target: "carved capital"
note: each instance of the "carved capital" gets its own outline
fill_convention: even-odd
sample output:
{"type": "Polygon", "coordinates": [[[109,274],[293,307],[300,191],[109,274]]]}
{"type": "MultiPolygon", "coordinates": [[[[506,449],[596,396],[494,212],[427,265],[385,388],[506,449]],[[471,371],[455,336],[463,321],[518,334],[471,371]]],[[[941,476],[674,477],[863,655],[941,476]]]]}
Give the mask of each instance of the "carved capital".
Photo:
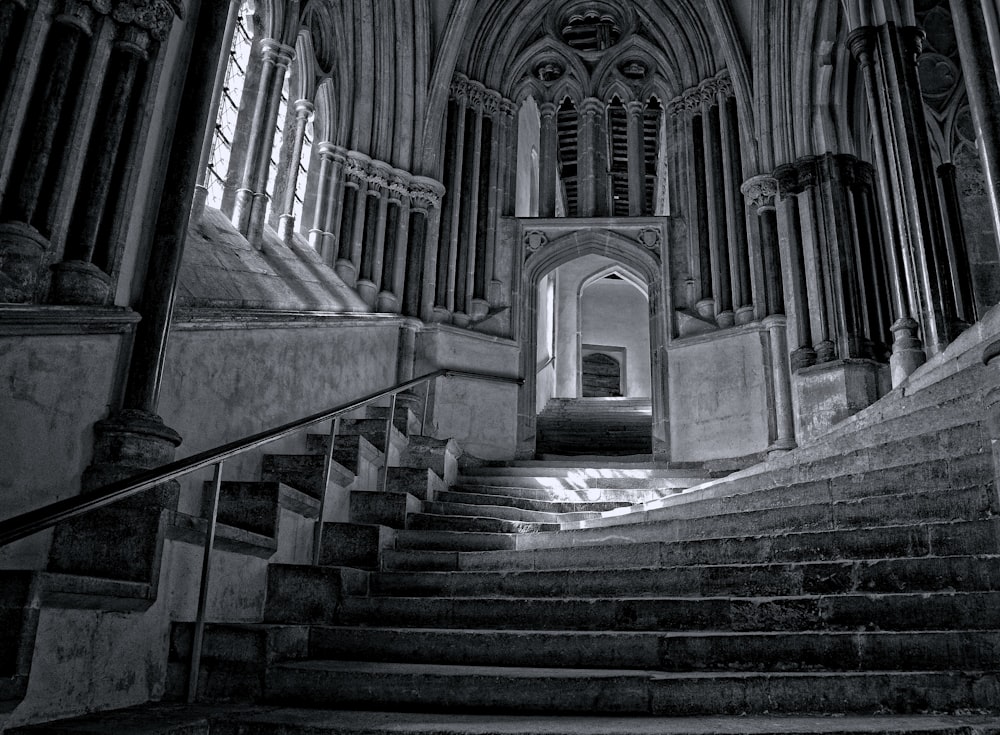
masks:
{"type": "Polygon", "coordinates": [[[806,156],[795,162],[798,178],[800,190],[804,191],[812,188],[818,185],[821,179],[820,164],[820,159],[816,156],[806,156]]]}
{"type": "Polygon", "coordinates": [[[112,16],[116,22],[125,25],[134,25],[146,31],[159,41],[165,40],[169,32],[176,13],[175,7],[165,0],[115,0],[112,16]]]}
{"type": "Polygon", "coordinates": [[[779,198],[784,199],[799,194],[803,189],[800,184],[798,170],[795,164],[786,164],[777,167],[773,173],[773,177],[777,182],[779,198]]]}
{"type": "Polygon", "coordinates": [[[759,212],[774,208],[775,198],[778,192],[778,181],[771,175],[758,175],[749,179],[742,185],[741,190],[751,206],[759,212]]]}
{"type": "Polygon", "coordinates": [[[855,29],[848,35],[847,44],[852,54],[859,63],[863,66],[871,65],[872,57],[876,44],[877,36],[877,32],[875,28],[871,26],[863,26],[855,29]]]}
{"type": "Polygon", "coordinates": [[[430,210],[439,209],[445,192],[445,187],[439,182],[431,178],[420,176],[414,176],[409,183],[409,192],[411,203],[411,208],[426,214],[430,210]]]}

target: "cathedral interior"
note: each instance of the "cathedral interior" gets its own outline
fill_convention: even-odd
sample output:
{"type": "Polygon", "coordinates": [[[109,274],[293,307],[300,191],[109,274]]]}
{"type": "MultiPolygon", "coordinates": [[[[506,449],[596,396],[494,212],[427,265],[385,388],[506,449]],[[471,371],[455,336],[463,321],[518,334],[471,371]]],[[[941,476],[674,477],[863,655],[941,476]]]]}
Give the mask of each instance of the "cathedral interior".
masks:
{"type": "Polygon", "coordinates": [[[1000,9],[995,0],[0,0],[0,733],[607,735],[618,733],[1000,733],[1000,9]]]}

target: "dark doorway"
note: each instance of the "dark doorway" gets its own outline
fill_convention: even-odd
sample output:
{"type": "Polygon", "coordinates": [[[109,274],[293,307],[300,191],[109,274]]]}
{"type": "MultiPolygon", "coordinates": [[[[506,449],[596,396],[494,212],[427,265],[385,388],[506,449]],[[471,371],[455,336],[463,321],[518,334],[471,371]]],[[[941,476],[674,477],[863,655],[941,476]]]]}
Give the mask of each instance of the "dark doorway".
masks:
{"type": "Polygon", "coordinates": [[[601,353],[595,353],[582,356],[582,397],[618,397],[622,395],[622,371],[621,364],[615,359],[608,355],[601,353]]]}

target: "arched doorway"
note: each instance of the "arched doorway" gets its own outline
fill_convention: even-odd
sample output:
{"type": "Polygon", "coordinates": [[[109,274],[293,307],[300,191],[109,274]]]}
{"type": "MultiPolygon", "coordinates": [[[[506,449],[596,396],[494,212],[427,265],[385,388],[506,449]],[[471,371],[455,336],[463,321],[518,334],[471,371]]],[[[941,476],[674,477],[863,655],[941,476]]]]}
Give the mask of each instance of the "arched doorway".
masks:
{"type": "MultiPolygon", "coordinates": [[[[666,402],[665,360],[661,359],[665,340],[665,300],[661,294],[661,284],[667,282],[656,248],[645,243],[661,244],[663,221],[642,223],[633,239],[614,232],[564,221],[548,225],[555,237],[533,229],[522,235],[527,249],[520,292],[524,294],[520,307],[522,371],[526,383],[520,395],[518,440],[520,457],[535,456],[538,436],[538,416],[553,399],[583,399],[583,357],[598,354],[615,359],[624,373],[618,392],[623,396],[604,395],[600,399],[643,402],[652,435],[651,453],[659,460],[669,460],[669,423],[666,402]],[[622,316],[621,298],[610,296],[624,287],[642,304],[640,310],[616,325],[613,318],[606,318],[587,333],[585,314],[589,294],[597,305],[604,304],[603,317],[622,316]],[[567,289],[572,291],[573,299],[565,297],[567,289]],[[641,378],[636,378],[636,371],[645,372],[641,378]]],[[[522,228],[547,226],[539,222],[521,221],[522,228]]]]}

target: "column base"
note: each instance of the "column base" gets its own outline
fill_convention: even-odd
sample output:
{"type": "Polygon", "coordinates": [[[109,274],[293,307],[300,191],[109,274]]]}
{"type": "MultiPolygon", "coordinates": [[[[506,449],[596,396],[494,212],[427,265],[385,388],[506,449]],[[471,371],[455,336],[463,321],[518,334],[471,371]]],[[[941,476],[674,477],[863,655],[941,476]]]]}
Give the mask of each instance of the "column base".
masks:
{"type": "Polygon", "coordinates": [[[288,245],[292,242],[295,229],[295,216],[290,214],[283,214],[279,216],[277,233],[280,239],[288,245]]]}
{"type": "Polygon", "coordinates": [[[36,292],[44,258],[49,246],[47,239],[27,223],[9,222],[0,225],[0,302],[13,303],[23,303],[33,301],[36,292]]]}
{"type": "Polygon", "coordinates": [[[791,439],[783,439],[776,441],[767,447],[765,451],[768,459],[781,456],[796,448],[797,445],[795,441],[791,439]]]}
{"type": "Polygon", "coordinates": [[[105,305],[109,300],[111,288],[111,277],[94,264],[78,260],[68,260],[52,265],[52,279],[49,300],[52,304],[73,305],[105,305]]]}
{"type": "MultiPolygon", "coordinates": [[[[179,496],[179,482],[169,481],[112,505],[56,526],[50,551],[49,570],[60,572],[156,584],[165,532],[164,513],[176,509],[179,496]]],[[[82,490],[86,492],[171,462],[182,438],[154,414],[136,410],[125,410],[95,425],[94,459],[83,475],[82,490]]]]}
{"type": "Polygon", "coordinates": [[[735,324],[741,326],[754,321],[754,306],[742,306],[735,310],[735,324]]]}
{"type": "Polygon", "coordinates": [[[437,323],[449,323],[452,319],[452,313],[446,307],[434,306],[430,316],[430,321],[437,323]]]}
{"type": "Polygon", "coordinates": [[[891,331],[894,336],[890,361],[891,380],[893,388],[900,384],[926,361],[926,355],[921,340],[916,336],[919,326],[915,319],[903,318],[892,324],[891,331]]]}
{"type": "Polygon", "coordinates": [[[714,321],[715,319],[715,299],[703,299],[696,303],[695,308],[699,316],[714,321]]]}
{"type": "Polygon", "coordinates": [[[375,283],[368,279],[360,279],[356,282],[355,287],[359,295],[370,308],[375,310],[378,293],[378,289],[375,283]]]}
{"type": "Polygon", "coordinates": [[[811,366],[817,364],[817,353],[812,347],[804,346],[793,351],[790,355],[791,370],[797,371],[811,366]]]}
{"type": "Polygon", "coordinates": [[[837,360],[797,370],[792,379],[796,408],[796,433],[800,443],[805,443],[829,430],[833,426],[870,405],[881,397],[880,372],[885,369],[883,365],[870,360],[837,360]]]}
{"type": "Polygon", "coordinates": [[[470,316],[473,321],[477,322],[483,320],[489,315],[490,307],[490,303],[483,299],[473,299],[471,303],[470,316]]]}
{"type": "Polygon", "coordinates": [[[338,276],[349,286],[354,287],[356,283],[357,275],[356,269],[351,261],[342,259],[337,259],[335,266],[335,270],[338,276]]]}
{"type": "Polygon", "coordinates": [[[452,316],[452,322],[457,326],[464,328],[468,327],[472,321],[470,316],[460,311],[455,311],[452,316]]]}
{"type": "Polygon", "coordinates": [[[716,315],[716,322],[720,328],[726,329],[735,326],[735,315],[733,311],[722,311],[716,315]]]}
{"type": "Polygon", "coordinates": [[[378,294],[376,304],[376,310],[380,313],[399,313],[400,309],[399,300],[393,293],[387,291],[383,291],[378,294]]]}

